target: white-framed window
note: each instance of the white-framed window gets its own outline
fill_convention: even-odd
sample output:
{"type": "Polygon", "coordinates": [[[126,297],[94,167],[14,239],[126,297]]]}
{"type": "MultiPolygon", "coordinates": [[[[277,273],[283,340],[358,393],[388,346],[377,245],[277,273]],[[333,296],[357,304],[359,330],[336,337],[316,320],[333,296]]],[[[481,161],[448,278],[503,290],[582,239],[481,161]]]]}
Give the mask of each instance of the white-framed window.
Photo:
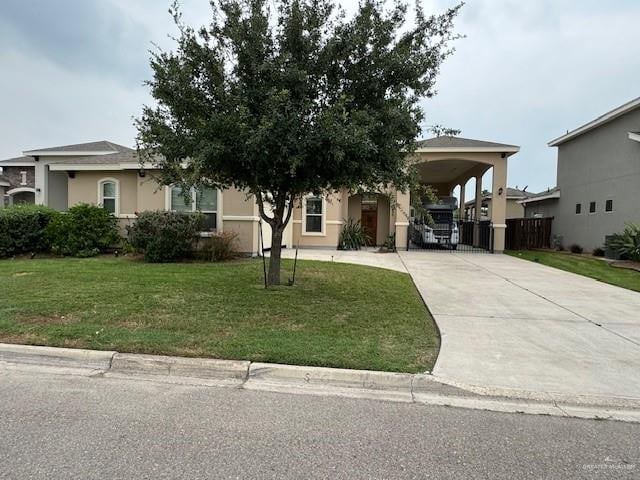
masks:
{"type": "Polygon", "coordinates": [[[326,213],[326,201],[324,197],[315,195],[309,195],[303,198],[303,208],[302,231],[303,235],[312,235],[323,236],[325,235],[326,213]]]}
{"type": "Polygon", "coordinates": [[[218,229],[219,190],[207,187],[192,188],[186,199],[181,186],[172,186],[168,188],[168,203],[167,208],[172,211],[193,212],[199,212],[203,214],[205,221],[205,231],[214,231],[218,229]]]}
{"type": "Polygon", "coordinates": [[[119,180],[112,178],[105,178],[98,181],[98,204],[104,209],[116,216],[118,216],[120,212],[119,203],[119,180]]]}

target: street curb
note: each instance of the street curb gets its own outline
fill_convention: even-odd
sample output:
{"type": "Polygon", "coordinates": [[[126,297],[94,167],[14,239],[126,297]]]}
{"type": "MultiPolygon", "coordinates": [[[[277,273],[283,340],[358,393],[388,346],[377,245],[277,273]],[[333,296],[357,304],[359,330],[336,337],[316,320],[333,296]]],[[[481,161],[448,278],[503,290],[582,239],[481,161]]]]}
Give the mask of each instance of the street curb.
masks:
{"type": "Polygon", "coordinates": [[[257,381],[283,383],[289,383],[299,385],[328,385],[340,387],[360,388],[374,390],[403,390],[410,391],[413,374],[376,371],[289,365],[254,362],[250,364],[248,381],[257,381]]]}
{"type": "Polygon", "coordinates": [[[116,352],[114,351],[103,351],[37,346],[9,344],[0,343],[0,361],[15,363],[50,366],[55,367],[85,369],[106,371],[110,368],[112,359],[116,352]]]}
{"type": "Polygon", "coordinates": [[[107,376],[123,375],[144,376],[149,375],[161,377],[187,378],[209,380],[222,380],[239,384],[244,383],[248,374],[250,362],[246,361],[225,360],[202,358],[194,358],[138,354],[116,353],[113,357],[107,376]]]}
{"type": "Polygon", "coordinates": [[[411,387],[413,380],[413,374],[389,372],[289,365],[262,363],[256,363],[250,364],[248,379],[242,387],[246,389],[298,393],[306,393],[344,396],[354,398],[375,398],[394,401],[412,402],[411,387]]]}
{"type": "Polygon", "coordinates": [[[0,343],[0,363],[7,368],[29,372],[38,371],[38,367],[46,367],[47,372],[65,375],[79,375],[142,380],[203,386],[229,386],[239,388],[293,394],[306,394],[434,405],[500,412],[536,414],[588,419],[605,419],[640,423],[640,403],[635,399],[624,400],[628,405],[620,405],[620,399],[599,399],[602,403],[594,404],[577,397],[573,400],[557,398],[535,399],[530,396],[503,396],[492,393],[479,393],[475,388],[451,383],[427,373],[417,374],[275,364],[244,361],[163,356],[9,344],[0,343]]]}

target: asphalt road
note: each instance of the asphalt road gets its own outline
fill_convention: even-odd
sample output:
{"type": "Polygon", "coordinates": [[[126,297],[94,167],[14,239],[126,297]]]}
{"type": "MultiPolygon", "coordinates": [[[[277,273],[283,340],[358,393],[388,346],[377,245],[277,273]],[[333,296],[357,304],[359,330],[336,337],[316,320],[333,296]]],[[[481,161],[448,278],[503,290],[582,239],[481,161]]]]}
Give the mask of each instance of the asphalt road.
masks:
{"type": "Polygon", "coordinates": [[[179,478],[196,479],[253,478],[302,479],[306,478],[349,479],[367,478],[508,479],[640,478],[640,424],[570,419],[341,398],[281,394],[214,387],[169,385],[144,381],[53,375],[36,372],[17,372],[0,368],[0,479],[42,479],[179,478]]]}

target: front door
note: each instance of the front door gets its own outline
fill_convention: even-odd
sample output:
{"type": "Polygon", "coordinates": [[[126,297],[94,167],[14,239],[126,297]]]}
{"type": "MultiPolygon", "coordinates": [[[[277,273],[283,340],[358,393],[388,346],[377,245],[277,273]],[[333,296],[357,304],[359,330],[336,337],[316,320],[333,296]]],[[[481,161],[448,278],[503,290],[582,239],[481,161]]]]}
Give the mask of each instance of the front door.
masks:
{"type": "Polygon", "coordinates": [[[378,205],[378,200],[376,195],[363,195],[362,199],[361,222],[363,229],[368,237],[368,244],[372,246],[377,245],[377,227],[378,205]]]}

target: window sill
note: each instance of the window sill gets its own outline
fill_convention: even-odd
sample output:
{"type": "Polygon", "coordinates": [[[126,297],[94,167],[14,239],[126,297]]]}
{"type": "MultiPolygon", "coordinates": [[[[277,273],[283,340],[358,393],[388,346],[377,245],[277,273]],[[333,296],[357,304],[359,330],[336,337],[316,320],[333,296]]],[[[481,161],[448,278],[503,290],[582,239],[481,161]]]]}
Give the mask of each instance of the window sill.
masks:
{"type": "Polygon", "coordinates": [[[304,232],[303,231],[302,236],[308,236],[325,237],[326,235],[326,233],[322,232],[304,232]]]}
{"type": "Polygon", "coordinates": [[[200,232],[199,235],[200,238],[209,238],[214,236],[218,233],[215,231],[208,231],[204,232],[200,232]]]}

